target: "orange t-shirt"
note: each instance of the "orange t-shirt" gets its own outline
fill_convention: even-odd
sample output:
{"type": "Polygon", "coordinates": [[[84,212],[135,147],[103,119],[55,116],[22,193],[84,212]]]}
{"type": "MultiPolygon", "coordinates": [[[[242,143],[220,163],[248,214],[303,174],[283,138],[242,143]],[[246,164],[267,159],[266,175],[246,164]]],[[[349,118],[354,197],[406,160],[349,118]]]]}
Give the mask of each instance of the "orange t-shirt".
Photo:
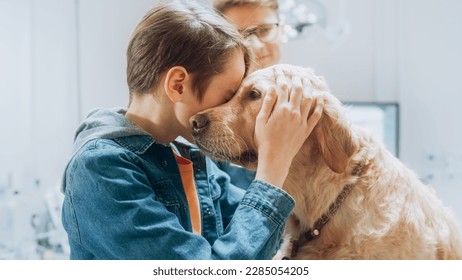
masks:
{"type": "Polygon", "coordinates": [[[174,153],[177,161],[181,177],[189,208],[192,226],[192,229],[195,234],[201,234],[201,218],[199,201],[197,193],[195,184],[194,177],[193,165],[191,161],[178,155],[179,154],[174,153]]]}

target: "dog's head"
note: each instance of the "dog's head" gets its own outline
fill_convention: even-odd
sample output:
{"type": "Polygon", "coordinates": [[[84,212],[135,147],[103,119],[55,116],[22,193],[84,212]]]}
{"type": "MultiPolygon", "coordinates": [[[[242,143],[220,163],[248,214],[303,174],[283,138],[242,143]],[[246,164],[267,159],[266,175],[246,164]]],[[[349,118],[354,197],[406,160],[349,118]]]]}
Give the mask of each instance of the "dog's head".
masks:
{"type": "Polygon", "coordinates": [[[329,93],[328,88],[323,79],[315,75],[313,71],[309,69],[287,65],[275,65],[275,66],[256,71],[249,75],[243,82],[235,96],[227,103],[217,107],[206,110],[192,117],[190,121],[195,142],[202,151],[215,159],[232,162],[253,170],[257,168],[258,155],[254,140],[256,118],[260,110],[264,96],[268,89],[276,85],[275,67],[283,71],[300,71],[309,78],[312,89],[316,94],[317,102],[324,102],[324,111],[320,120],[302,148],[309,158],[321,157],[330,169],[337,173],[342,173],[345,169],[351,156],[357,149],[350,129],[343,112],[343,107],[339,101],[329,93]]]}

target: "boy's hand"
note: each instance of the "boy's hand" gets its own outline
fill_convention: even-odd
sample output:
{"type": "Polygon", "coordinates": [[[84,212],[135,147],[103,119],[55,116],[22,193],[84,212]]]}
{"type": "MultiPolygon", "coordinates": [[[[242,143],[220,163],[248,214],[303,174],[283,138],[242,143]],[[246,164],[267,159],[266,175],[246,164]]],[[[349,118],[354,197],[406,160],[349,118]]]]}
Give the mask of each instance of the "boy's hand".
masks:
{"type": "Polygon", "coordinates": [[[317,100],[311,90],[312,86],[302,71],[285,72],[275,69],[276,81],[275,88],[270,89],[266,95],[261,109],[256,119],[255,136],[255,142],[258,148],[258,166],[256,175],[256,179],[262,180],[277,186],[282,187],[293,159],[318,122],[322,114],[323,108],[323,104],[322,100],[317,100]]]}

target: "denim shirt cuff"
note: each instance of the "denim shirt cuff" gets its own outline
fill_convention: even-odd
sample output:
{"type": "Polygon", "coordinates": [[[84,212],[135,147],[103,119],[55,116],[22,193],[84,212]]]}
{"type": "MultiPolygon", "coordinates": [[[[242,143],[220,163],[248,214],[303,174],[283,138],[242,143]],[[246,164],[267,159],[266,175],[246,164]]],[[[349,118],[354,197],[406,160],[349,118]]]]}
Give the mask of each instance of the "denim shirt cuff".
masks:
{"type": "Polygon", "coordinates": [[[292,211],[295,205],[294,199],[285,191],[266,182],[259,180],[253,180],[242,200],[241,203],[245,204],[258,210],[273,220],[280,225],[284,225],[288,217],[292,211]]]}

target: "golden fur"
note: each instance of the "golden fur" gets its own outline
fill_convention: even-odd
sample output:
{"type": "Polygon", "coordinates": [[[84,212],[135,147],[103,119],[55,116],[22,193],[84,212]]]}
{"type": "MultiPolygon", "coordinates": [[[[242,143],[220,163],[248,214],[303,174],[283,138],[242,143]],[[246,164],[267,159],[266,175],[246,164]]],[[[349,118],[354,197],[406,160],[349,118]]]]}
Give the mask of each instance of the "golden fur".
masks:
{"type": "Polygon", "coordinates": [[[275,83],[273,68],[277,67],[285,71],[305,71],[318,102],[324,102],[324,111],[320,121],[293,161],[283,188],[296,200],[296,206],[286,228],[286,241],[275,258],[286,256],[295,259],[462,259],[461,237],[454,216],[437,197],[433,189],[420,181],[417,175],[396,158],[380,143],[360,128],[351,124],[345,115],[343,105],[330,93],[324,80],[314,74],[311,70],[287,65],[276,65],[253,73],[245,79],[236,96],[229,102],[221,106],[207,110],[193,117],[190,122],[207,122],[207,126],[194,130],[193,134],[198,145],[208,154],[220,160],[231,161],[251,169],[256,169],[257,154],[253,139],[255,120],[261,106],[263,93],[275,83]],[[303,242],[292,256],[292,240],[298,240],[327,210],[347,183],[355,185],[337,211],[326,224],[317,238],[309,242],[303,242]],[[353,176],[353,170],[361,165],[361,173],[353,176]]]}

